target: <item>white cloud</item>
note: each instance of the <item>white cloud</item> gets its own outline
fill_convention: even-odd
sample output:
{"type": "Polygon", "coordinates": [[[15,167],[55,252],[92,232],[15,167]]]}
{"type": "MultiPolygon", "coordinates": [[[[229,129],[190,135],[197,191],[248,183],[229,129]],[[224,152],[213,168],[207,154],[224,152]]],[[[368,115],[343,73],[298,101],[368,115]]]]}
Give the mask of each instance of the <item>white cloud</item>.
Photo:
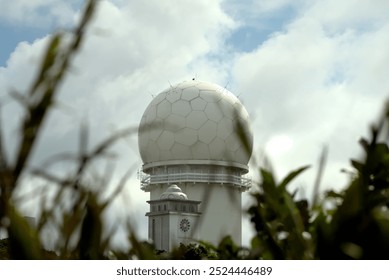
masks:
{"type": "MultiPolygon", "coordinates": [[[[172,6],[160,1],[136,2],[127,2],[119,7],[108,1],[102,1],[96,16],[81,52],[77,55],[70,72],[59,94],[59,107],[50,120],[50,135],[44,139],[60,138],[76,127],[83,117],[89,119],[93,131],[98,128],[98,135],[107,135],[107,128],[120,127],[138,124],[142,111],[151,99],[151,95],[161,91],[173,83],[196,76],[200,78],[210,75],[212,79],[220,81],[227,75],[214,70],[214,64],[203,59],[211,52],[217,52],[225,35],[235,25],[221,9],[218,2],[197,1],[193,3],[189,1],[172,6]]],[[[13,86],[22,93],[31,82],[44,47],[48,38],[42,38],[30,44],[25,42],[19,44],[9,59],[5,68],[1,68],[2,92],[6,92],[13,86]]],[[[41,155],[51,151],[43,143],[44,148],[41,155]]]]}
{"type": "Polygon", "coordinates": [[[293,139],[286,135],[276,135],[272,137],[271,138],[267,143],[265,149],[265,150],[269,155],[270,156],[274,155],[275,156],[283,155],[289,151],[293,148],[293,139]]]}
{"type": "Polygon", "coordinates": [[[5,0],[0,0],[0,20],[13,24],[31,27],[43,27],[47,28],[48,26],[55,27],[61,27],[73,23],[73,15],[77,6],[79,6],[82,2],[78,0],[60,1],[62,0],[15,0],[11,1],[5,0]]]}
{"type": "MultiPolygon", "coordinates": [[[[227,70],[219,71],[214,68],[222,62],[208,62],[205,57],[213,53],[224,53],[222,44],[225,37],[235,27],[234,23],[222,10],[218,1],[204,1],[185,1],[170,3],[163,1],[123,1],[118,4],[108,1],[101,1],[97,14],[90,28],[81,51],[75,58],[70,71],[59,91],[57,105],[47,122],[31,162],[32,165],[38,166],[52,155],[63,151],[74,152],[78,149],[78,138],[80,123],[86,119],[90,130],[90,146],[94,145],[119,128],[138,125],[143,111],[153,96],[168,87],[170,83],[174,83],[197,76],[197,78],[222,82],[226,75],[227,70]]],[[[7,66],[0,69],[0,77],[1,99],[8,102],[4,109],[7,116],[15,116],[11,122],[7,122],[7,144],[13,143],[17,134],[16,125],[21,112],[6,94],[12,86],[22,93],[31,82],[48,36],[31,43],[20,43],[8,60],[7,66]]],[[[136,213],[137,230],[145,237],[145,218],[147,194],[141,191],[134,172],[133,178],[127,183],[125,192],[115,202],[116,207],[111,210],[109,223],[122,222],[132,213],[136,213]]],[[[114,149],[119,156],[113,177],[115,182],[130,166],[141,164],[137,149],[136,134],[118,143],[114,149]]],[[[78,12],[67,15],[68,20],[79,17],[78,12]]],[[[16,2],[12,9],[28,4],[22,2],[16,2]]]]}
{"type": "Polygon", "coordinates": [[[387,13],[389,9],[389,2],[385,0],[377,0],[373,2],[368,0],[357,1],[349,0],[342,1],[330,0],[328,1],[306,1],[308,9],[305,14],[306,17],[310,17],[323,23],[328,31],[337,32],[350,28],[368,31],[378,27],[387,22],[387,13]]]}
{"type": "MultiPolygon", "coordinates": [[[[294,168],[311,163],[315,164],[323,145],[329,145],[329,161],[326,172],[332,176],[326,176],[325,185],[338,188],[344,186],[347,178],[339,172],[341,166],[348,167],[348,159],[359,155],[358,137],[366,135],[368,124],[376,118],[389,91],[389,57],[386,46],[389,42],[388,21],[383,10],[388,11],[387,2],[380,1],[378,7],[364,1],[354,9],[355,1],[345,1],[341,3],[333,1],[316,1],[310,6],[301,6],[295,19],[288,24],[281,32],[275,33],[254,51],[237,55],[232,75],[235,79],[235,86],[245,93],[245,103],[249,105],[249,110],[256,112],[257,119],[255,126],[257,130],[256,139],[260,139],[262,143],[256,143],[263,146],[277,134],[287,134],[293,139],[294,147],[286,156],[278,155],[272,157],[274,166],[281,177],[294,168]],[[366,22],[372,23],[363,29],[366,22]]],[[[314,169],[300,179],[309,189],[313,184],[314,169]]]]}

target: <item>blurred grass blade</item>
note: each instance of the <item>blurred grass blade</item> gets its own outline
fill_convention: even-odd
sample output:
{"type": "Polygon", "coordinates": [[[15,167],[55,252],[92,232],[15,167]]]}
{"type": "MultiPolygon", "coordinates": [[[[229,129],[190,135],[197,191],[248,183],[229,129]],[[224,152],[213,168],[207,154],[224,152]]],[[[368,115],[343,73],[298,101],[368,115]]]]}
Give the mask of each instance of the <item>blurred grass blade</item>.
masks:
{"type": "Polygon", "coordinates": [[[29,260],[38,259],[42,259],[42,250],[40,241],[37,232],[27,221],[14,207],[12,204],[8,204],[7,208],[7,212],[10,223],[8,229],[10,252],[10,258],[13,259],[29,260]]]}

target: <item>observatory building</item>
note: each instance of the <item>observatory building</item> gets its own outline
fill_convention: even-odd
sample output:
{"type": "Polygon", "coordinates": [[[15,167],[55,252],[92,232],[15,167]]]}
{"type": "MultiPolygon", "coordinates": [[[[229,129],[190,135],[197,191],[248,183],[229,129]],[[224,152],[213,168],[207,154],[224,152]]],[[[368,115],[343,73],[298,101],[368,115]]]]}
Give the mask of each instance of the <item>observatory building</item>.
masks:
{"type": "Polygon", "coordinates": [[[244,175],[248,173],[248,164],[252,149],[252,134],[248,113],[236,96],[224,88],[212,83],[192,80],[174,85],[157,95],[147,107],[140,122],[138,137],[140,154],[143,162],[142,170],[140,174],[141,189],[150,193],[150,210],[147,214],[149,221],[149,238],[153,240],[157,249],[167,251],[181,243],[186,244],[198,240],[202,240],[216,244],[226,235],[230,235],[237,244],[241,244],[242,205],[241,194],[250,188],[251,180],[244,175]]]}

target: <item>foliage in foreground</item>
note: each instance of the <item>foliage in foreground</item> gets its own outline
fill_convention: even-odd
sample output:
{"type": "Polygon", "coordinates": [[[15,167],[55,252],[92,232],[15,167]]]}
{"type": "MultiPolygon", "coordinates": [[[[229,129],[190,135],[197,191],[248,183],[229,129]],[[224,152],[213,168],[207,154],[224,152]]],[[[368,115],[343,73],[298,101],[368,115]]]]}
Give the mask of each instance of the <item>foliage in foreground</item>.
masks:
{"type": "MultiPolygon", "coordinates": [[[[295,200],[295,193],[290,193],[288,187],[295,177],[305,171],[308,167],[298,168],[278,183],[272,172],[265,169],[259,169],[262,180],[257,191],[252,193],[254,204],[247,210],[256,233],[248,249],[239,247],[227,236],[216,246],[202,242],[186,246],[182,245],[170,253],[155,251],[152,244],[137,239],[130,226],[128,228],[128,238],[131,248],[127,251],[115,251],[110,248],[110,234],[106,237],[103,233],[104,224],[102,214],[124,185],[128,174],[124,176],[115,193],[108,199],[102,200],[98,193],[90,188],[90,182],[86,179],[89,167],[94,161],[103,157],[111,145],[118,139],[132,131],[124,130],[107,139],[90,151],[86,147],[86,133],[84,129],[81,134],[79,155],[72,157],[76,166],[74,174],[61,178],[47,172],[44,167],[31,170],[27,164],[45,120],[54,103],[58,86],[69,67],[72,58],[79,48],[83,39],[86,27],[96,6],[96,1],[89,1],[79,25],[70,37],[70,41],[64,44],[64,34],[56,34],[52,38],[35,81],[26,95],[13,94],[25,107],[25,114],[22,123],[18,148],[14,159],[10,160],[6,158],[5,147],[0,133],[0,228],[6,231],[9,238],[0,241],[0,259],[389,259],[389,213],[388,209],[389,197],[389,149],[388,144],[389,106],[386,106],[383,116],[372,129],[370,138],[360,140],[365,156],[359,160],[350,160],[353,169],[350,184],[340,193],[329,191],[323,196],[319,195],[317,182],[315,197],[310,203],[306,200],[295,200]],[[36,228],[31,226],[19,212],[15,204],[14,193],[21,185],[21,177],[26,174],[42,178],[58,189],[51,206],[42,205],[43,209],[36,228]],[[42,243],[42,232],[49,226],[54,226],[59,234],[58,243],[54,252],[44,250],[42,243]],[[72,198],[65,208],[63,199],[70,194],[72,198]]],[[[318,183],[324,168],[324,153],[319,168],[318,183]]]]}
{"type": "Polygon", "coordinates": [[[389,128],[389,104],[388,104],[378,124],[372,127],[370,139],[360,139],[364,154],[362,160],[351,160],[352,169],[351,176],[351,182],[340,194],[330,190],[320,200],[317,193],[310,207],[307,201],[294,201],[293,195],[289,193],[286,187],[289,182],[307,167],[303,167],[289,174],[281,183],[277,184],[269,171],[261,170],[262,177],[261,192],[254,194],[257,203],[251,207],[249,211],[257,233],[253,240],[251,250],[255,258],[274,259],[389,259],[389,213],[388,209],[389,197],[389,157],[388,136],[387,132],[389,128]]]}

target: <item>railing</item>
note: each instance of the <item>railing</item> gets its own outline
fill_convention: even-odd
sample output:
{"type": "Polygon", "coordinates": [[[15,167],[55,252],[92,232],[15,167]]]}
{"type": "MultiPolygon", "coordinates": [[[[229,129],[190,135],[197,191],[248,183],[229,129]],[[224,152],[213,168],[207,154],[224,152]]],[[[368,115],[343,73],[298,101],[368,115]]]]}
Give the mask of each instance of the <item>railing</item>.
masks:
{"type": "Polygon", "coordinates": [[[160,184],[162,183],[167,184],[187,182],[196,183],[207,183],[230,184],[242,187],[246,189],[251,188],[251,179],[246,177],[239,176],[230,174],[220,174],[198,173],[184,173],[162,174],[155,174],[151,175],[143,173],[140,174],[141,188],[144,190],[146,190],[148,186],[155,184],[160,184]]]}

